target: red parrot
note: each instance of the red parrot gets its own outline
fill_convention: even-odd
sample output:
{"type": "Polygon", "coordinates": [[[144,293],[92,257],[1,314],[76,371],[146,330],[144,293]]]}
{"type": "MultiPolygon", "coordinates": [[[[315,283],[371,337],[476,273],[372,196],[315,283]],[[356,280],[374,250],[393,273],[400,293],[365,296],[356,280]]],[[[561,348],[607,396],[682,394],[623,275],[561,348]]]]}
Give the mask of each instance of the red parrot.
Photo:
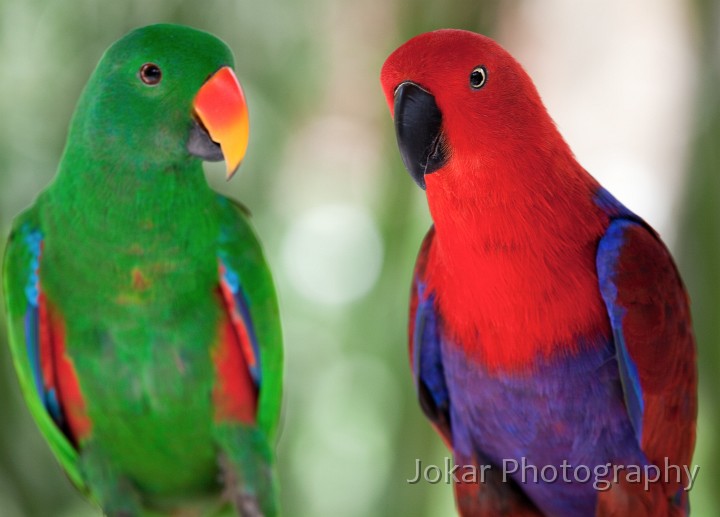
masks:
{"type": "Polygon", "coordinates": [[[441,30],[414,37],[391,54],[382,68],[381,83],[394,120],[399,149],[406,168],[426,194],[433,224],[422,245],[413,277],[408,338],[412,369],[422,409],[453,452],[456,466],[485,468],[483,478],[455,479],[456,506],[462,516],[686,515],[697,409],[696,351],[686,293],[673,259],[655,231],[643,220],[620,203],[578,163],[547,112],[531,80],[518,62],[490,38],[464,30],[441,30]],[[655,481],[655,469],[664,474],[655,481]]]}

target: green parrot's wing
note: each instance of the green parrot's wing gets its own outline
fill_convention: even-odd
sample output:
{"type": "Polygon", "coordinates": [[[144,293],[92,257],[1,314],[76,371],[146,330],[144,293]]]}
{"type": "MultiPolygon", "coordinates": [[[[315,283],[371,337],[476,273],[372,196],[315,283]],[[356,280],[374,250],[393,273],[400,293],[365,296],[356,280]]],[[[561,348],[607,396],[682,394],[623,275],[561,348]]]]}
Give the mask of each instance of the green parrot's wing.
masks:
{"type": "Polygon", "coordinates": [[[253,353],[259,359],[254,363],[250,361],[251,374],[259,389],[257,420],[259,427],[271,441],[275,440],[281,407],[283,358],[281,327],[276,293],[271,275],[258,240],[249,222],[247,209],[219,195],[222,216],[218,255],[221,265],[221,281],[234,295],[238,310],[251,324],[250,330],[253,353]]]}
{"type": "Polygon", "coordinates": [[[74,484],[83,492],[87,492],[79,470],[77,450],[64,431],[63,417],[55,387],[47,378],[42,362],[42,350],[43,340],[47,339],[47,332],[43,329],[50,323],[43,320],[48,316],[43,309],[44,300],[41,295],[40,278],[40,265],[43,235],[35,214],[36,210],[32,208],[15,218],[4,259],[4,288],[6,300],[10,348],[22,391],[28,407],[42,434],[49,444],[52,451],[74,484]]]}

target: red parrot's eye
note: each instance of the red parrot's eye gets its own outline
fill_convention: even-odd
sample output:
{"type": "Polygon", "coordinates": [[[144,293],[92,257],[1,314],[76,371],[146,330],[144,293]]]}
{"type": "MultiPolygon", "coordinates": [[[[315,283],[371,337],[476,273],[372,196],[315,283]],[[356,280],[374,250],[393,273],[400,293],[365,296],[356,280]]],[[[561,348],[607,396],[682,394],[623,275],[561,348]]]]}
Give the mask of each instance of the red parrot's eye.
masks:
{"type": "Polygon", "coordinates": [[[473,89],[478,89],[485,85],[487,78],[487,69],[483,66],[478,66],[471,72],[470,77],[470,84],[473,89]]]}
{"type": "Polygon", "coordinates": [[[161,81],[162,77],[162,73],[159,67],[153,63],[146,63],[140,68],[139,75],[141,80],[146,84],[152,86],[157,85],[161,81]]]}

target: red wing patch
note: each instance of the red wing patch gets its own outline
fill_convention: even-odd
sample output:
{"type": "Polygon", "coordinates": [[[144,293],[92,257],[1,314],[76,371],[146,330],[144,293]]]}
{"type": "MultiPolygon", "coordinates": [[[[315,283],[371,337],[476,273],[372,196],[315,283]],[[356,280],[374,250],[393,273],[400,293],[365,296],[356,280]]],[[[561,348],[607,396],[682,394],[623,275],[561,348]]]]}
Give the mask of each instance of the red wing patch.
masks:
{"type": "Polygon", "coordinates": [[[55,395],[60,411],[61,421],[57,422],[69,435],[75,445],[89,437],[92,431],[92,423],[87,413],[85,401],[80,386],[76,370],[71,358],[67,354],[65,342],[65,326],[63,320],[49,304],[44,294],[40,292],[38,301],[39,321],[39,339],[40,359],[43,383],[46,393],[55,395]]]}
{"type": "Polygon", "coordinates": [[[226,297],[222,296],[225,315],[221,324],[219,335],[219,343],[213,351],[212,357],[216,371],[217,379],[213,392],[213,399],[215,406],[215,420],[221,422],[238,422],[254,425],[256,421],[258,389],[251,375],[246,353],[247,350],[252,350],[247,331],[242,323],[231,317],[232,310],[226,297]]]}

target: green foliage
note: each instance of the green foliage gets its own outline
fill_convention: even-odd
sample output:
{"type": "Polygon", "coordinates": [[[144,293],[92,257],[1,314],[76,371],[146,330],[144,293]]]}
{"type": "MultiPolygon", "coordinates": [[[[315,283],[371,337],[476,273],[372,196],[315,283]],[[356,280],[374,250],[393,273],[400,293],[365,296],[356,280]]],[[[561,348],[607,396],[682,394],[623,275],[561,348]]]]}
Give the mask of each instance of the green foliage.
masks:
{"type": "Polygon", "coordinates": [[[720,3],[713,0],[696,0],[700,47],[700,72],[697,96],[695,102],[696,118],[688,168],[688,182],[684,209],[679,232],[678,259],[691,297],[694,326],[698,345],[699,367],[699,394],[700,412],[698,424],[698,442],[694,461],[702,466],[697,489],[692,500],[699,515],[717,514],[720,508],[720,494],[717,490],[720,480],[720,444],[717,431],[720,421],[720,377],[716,374],[720,369],[720,319],[718,315],[720,304],[720,205],[717,200],[720,189],[720,100],[717,86],[720,81],[720,40],[716,22],[720,13],[720,3]]]}

